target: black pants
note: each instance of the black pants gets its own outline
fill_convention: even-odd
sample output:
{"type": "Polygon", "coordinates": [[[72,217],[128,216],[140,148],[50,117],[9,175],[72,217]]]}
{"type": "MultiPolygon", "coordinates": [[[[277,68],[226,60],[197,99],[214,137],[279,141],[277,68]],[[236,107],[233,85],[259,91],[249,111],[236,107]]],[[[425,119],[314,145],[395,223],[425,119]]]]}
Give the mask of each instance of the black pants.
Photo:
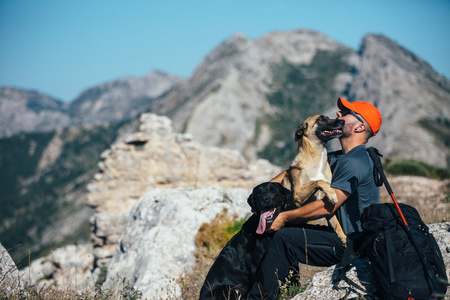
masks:
{"type": "Polygon", "coordinates": [[[261,263],[255,282],[250,290],[249,299],[275,299],[276,293],[278,286],[278,280],[283,281],[289,274],[289,270],[298,270],[298,266],[299,262],[310,265],[317,266],[331,266],[339,262],[345,249],[341,241],[338,237],[335,232],[326,229],[322,226],[307,226],[303,227],[285,227],[275,233],[266,254],[261,263]]]}

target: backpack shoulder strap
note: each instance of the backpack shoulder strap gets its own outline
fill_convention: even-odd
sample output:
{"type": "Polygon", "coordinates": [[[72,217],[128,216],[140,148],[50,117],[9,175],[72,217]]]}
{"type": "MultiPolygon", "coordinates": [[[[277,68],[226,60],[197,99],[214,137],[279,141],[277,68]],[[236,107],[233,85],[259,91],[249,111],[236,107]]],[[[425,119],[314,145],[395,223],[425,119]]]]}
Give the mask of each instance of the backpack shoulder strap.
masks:
{"type": "Polygon", "coordinates": [[[388,268],[390,280],[390,283],[394,283],[396,280],[394,271],[392,258],[392,254],[394,251],[394,249],[392,241],[392,236],[390,230],[385,230],[385,239],[386,251],[388,268]]]}
{"type": "Polygon", "coordinates": [[[380,170],[383,170],[380,158],[380,157],[384,156],[375,148],[373,147],[369,147],[365,149],[368,153],[374,164],[373,173],[376,186],[381,187],[383,184],[383,179],[380,170]]]}

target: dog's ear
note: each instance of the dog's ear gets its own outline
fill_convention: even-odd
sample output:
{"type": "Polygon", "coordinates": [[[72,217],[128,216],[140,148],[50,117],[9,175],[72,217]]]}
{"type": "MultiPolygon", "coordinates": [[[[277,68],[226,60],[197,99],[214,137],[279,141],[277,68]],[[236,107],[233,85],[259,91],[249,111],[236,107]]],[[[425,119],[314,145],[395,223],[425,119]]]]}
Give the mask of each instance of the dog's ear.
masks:
{"type": "Polygon", "coordinates": [[[253,193],[251,193],[248,198],[247,201],[247,202],[251,208],[251,212],[254,213],[255,211],[255,206],[254,197],[253,193]]]}
{"type": "Polygon", "coordinates": [[[298,126],[296,131],[295,134],[295,141],[298,141],[305,132],[306,131],[308,127],[308,123],[302,123],[302,124],[298,126]]]}

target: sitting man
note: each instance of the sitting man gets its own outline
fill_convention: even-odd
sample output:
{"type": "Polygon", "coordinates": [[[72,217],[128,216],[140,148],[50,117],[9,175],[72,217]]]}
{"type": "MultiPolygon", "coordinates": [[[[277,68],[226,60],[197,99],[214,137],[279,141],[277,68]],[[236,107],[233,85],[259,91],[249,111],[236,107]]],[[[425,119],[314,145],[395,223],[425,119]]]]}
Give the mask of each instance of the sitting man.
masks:
{"type": "MultiPolygon", "coordinates": [[[[284,281],[291,269],[298,272],[299,263],[317,266],[331,266],[339,262],[343,254],[345,247],[334,231],[329,229],[325,226],[306,225],[309,221],[336,214],[345,234],[351,240],[361,231],[360,216],[364,209],[374,203],[379,203],[379,189],[374,182],[373,169],[373,163],[366,150],[365,143],[379,131],[382,120],[381,115],[377,108],[370,103],[359,101],[351,103],[339,97],[337,106],[341,110],[337,112],[338,119],[346,120],[342,135],[339,139],[342,149],[328,154],[328,160],[333,175],[331,186],[336,192],[338,199],[338,203],[334,205],[327,201],[320,200],[309,203],[293,210],[283,212],[279,214],[267,231],[275,233],[264,258],[250,292],[249,299],[275,299],[278,286],[278,280],[284,281]],[[290,226],[291,222],[300,222],[305,224],[301,226],[290,226]]],[[[279,183],[287,172],[283,172],[272,180],[279,183]]]]}

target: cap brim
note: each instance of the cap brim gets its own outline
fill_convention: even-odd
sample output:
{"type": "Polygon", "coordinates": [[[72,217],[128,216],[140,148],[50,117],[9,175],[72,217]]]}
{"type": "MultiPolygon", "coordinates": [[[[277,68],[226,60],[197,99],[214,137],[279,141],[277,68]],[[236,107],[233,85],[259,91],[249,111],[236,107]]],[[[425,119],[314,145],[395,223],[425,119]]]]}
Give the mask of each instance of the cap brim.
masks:
{"type": "Polygon", "coordinates": [[[352,108],[352,104],[349,102],[341,98],[339,98],[337,104],[338,107],[341,111],[347,108],[351,110],[353,110],[352,108]]]}

